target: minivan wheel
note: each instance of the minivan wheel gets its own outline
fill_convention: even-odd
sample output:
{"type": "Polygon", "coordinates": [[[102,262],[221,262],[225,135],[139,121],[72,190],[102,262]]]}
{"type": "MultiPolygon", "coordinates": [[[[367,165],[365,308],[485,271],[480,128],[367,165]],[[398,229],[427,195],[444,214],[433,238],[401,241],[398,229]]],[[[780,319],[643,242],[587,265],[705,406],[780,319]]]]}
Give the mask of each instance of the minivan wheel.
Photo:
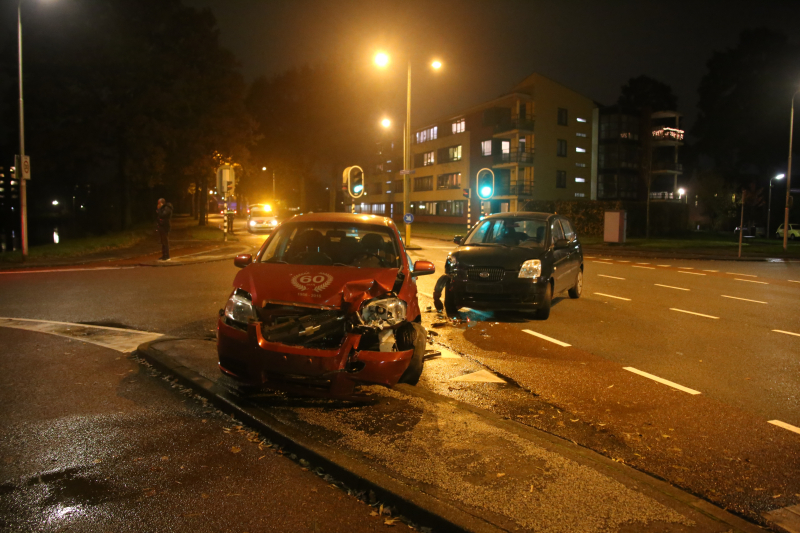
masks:
{"type": "Polygon", "coordinates": [[[583,279],[583,274],[582,270],[579,270],[577,275],[575,284],[568,292],[570,298],[575,299],[580,298],[582,293],[583,279]]]}
{"type": "Polygon", "coordinates": [[[550,311],[552,302],[553,290],[552,286],[548,285],[543,298],[541,306],[536,312],[536,317],[540,320],[545,320],[549,318],[550,311]]]}
{"type": "Polygon", "coordinates": [[[456,301],[456,297],[452,289],[449,284],[445,287],[444,296],[444,306],[446,313],[449,318],[453,318],[457,316],[460,308],[460,305],[456,301]]]}

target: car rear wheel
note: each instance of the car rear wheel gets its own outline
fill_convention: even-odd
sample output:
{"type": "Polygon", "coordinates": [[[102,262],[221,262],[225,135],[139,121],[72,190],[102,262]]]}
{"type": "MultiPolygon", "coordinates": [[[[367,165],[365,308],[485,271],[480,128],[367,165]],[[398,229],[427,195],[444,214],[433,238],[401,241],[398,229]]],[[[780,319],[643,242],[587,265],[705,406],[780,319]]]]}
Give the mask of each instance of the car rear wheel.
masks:
{"type": "Polygon", "coordinates": [[[400,378],[399,382],[416,386],[423,371],[423,363],[427,340],[427,333],[424,327],[418,323],[411,323],[404,327],[405,331],[397,333],[402,337],[398,339],[398,349],[403,350],[409,349],[413,347],[414,351],[408,367],[400,378]]]}
{"type": "Polygon", "coordinates": [[[583,274],[582,270],[579,270],[576,278],[576,282],[573,288],[569,289],[568,293],[570,298],[575,299],[580,298],[582,293],[583,279],[583,274]]]}
{"type": "Polygon", "coordinates": [[[536,317],[540,320],[547,320],[549,317],[552,302],[553,290],[552,285],[548,285],[548,287],[545,292],[541,306],[536,312],[536,317]]]}

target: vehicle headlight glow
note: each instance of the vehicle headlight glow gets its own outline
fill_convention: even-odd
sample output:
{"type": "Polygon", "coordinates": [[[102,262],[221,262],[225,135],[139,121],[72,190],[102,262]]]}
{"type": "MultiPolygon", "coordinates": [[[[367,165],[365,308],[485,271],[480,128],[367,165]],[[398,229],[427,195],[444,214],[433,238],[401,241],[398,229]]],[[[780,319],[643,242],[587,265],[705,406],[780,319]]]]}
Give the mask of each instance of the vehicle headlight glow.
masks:
{"type": "Polygon", "coordinates": [[[256,320],[257,316],[251,300],[251,296],[245,290],[237,289],[227,302],[225,308],[224,313],[227,318],[232,321],[245,326],[252,320],[256,320]]]}
{"type": "Polygon", "coordinates": [[[271,222],[272,227],[273,226],[277,226],[278,225],[278,221],[275,219],[274,218],[271,222]]]}
{"type": "Polygon", "coordinates": [[[541,274],[541,261],[537,259],[532,260],[528,260],[523,263],[519,273],[519,278],[526,278],[537,279],[541,274]]]}
{"type": "Polygon", "coordinates": [[[256,225],[256,221],[252,220],[250,220],[249,223],[250,226],[254,226],[256,225]]]}
{"type": "Polygon", "coordinates": [[[388,298],[374,299],[366,302],[362,307],[361,312],[361,316],[366,326],[377,327],[389,327],[401,323],[406,319],[407,307],[406,302],[397,298],[392,297],[388,298]]]}

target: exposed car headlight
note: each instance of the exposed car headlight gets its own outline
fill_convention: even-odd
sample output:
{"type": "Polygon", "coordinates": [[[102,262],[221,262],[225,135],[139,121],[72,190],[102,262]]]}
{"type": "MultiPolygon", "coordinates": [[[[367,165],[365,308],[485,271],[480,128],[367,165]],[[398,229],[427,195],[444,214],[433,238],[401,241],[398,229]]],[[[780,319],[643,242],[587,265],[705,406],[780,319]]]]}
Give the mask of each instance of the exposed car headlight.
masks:
{"type": "Polygon", "coordinates": [[[458,263],[457,257],[453,255],[448,255],[445,265],[444,269],[446,274],[454,274],[456,270],[458,263]]]}
{"type": "Polygon", "coordinates": [[[532,260],[528,260],[523,263],[519,273],[519,278],[528,278],[535,279],[541,276],[541,261],[537,259],[532,260]]]}
{"type": "Polygon", "coordinates": [[[397,298],[383,298],[368,301],[362,306],[361,313],[361,317],[366,325],[372,327],[386,327],[395,325],[403,322],[406,318],[407,306],[406,302],[397,298]]]}
{"type": "Polygon", "coordinates": [[[227,318],[232,321],[245,326],[252,320],[257,320],[257,315],[251,301],[251,296],[245,290],[237,289],[227,302],[225,308],[224,313],[227,318]]]}
{"type": "Polygon", "coordinates": [[[252,220],[250,220],[249,223],[250,226],[254,226],[256,225],[256,221],[252,220]]]}
{"type": "Polygon", "coordinates": [[[273,226],[277,226],[278,225],[278,221],[275,219],[274,218],[271,222],[272,227],[273,226]]]}

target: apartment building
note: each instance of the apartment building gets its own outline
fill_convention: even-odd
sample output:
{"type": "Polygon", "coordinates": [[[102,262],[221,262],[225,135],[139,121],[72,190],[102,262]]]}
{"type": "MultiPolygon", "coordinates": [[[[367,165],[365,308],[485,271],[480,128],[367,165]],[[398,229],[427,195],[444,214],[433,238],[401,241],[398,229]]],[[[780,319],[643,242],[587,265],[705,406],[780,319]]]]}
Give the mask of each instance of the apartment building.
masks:
{"type": "MultiPolygon", "coordinates": [[[[527,202],[535,200],[588,200],[596,197],[597,139],[598,119],[597,106],[591,99],[539,74],[533,74],[512,88],[508,94],[435,121],[412,132],[411,211],[419,222],[466,223],[469,210],[473,221],[482,214],[525,210],[527,202]],[[495,175],[494,194],[490,200],[482,201],[476,194],[477,173],[483,169],[490,169],[495,175]]],[[[397,148],[395,143],[391,158],[386,157],[388,151],[382,149],[378,165],[367,179],[366,195],[358,199],[357,210],[365,213],[380,214],[398,219],[403,215],[403,178],[396,173],[402,166],[402,153],[399,154],[400,167],[395,167],[397,148]]]]}

